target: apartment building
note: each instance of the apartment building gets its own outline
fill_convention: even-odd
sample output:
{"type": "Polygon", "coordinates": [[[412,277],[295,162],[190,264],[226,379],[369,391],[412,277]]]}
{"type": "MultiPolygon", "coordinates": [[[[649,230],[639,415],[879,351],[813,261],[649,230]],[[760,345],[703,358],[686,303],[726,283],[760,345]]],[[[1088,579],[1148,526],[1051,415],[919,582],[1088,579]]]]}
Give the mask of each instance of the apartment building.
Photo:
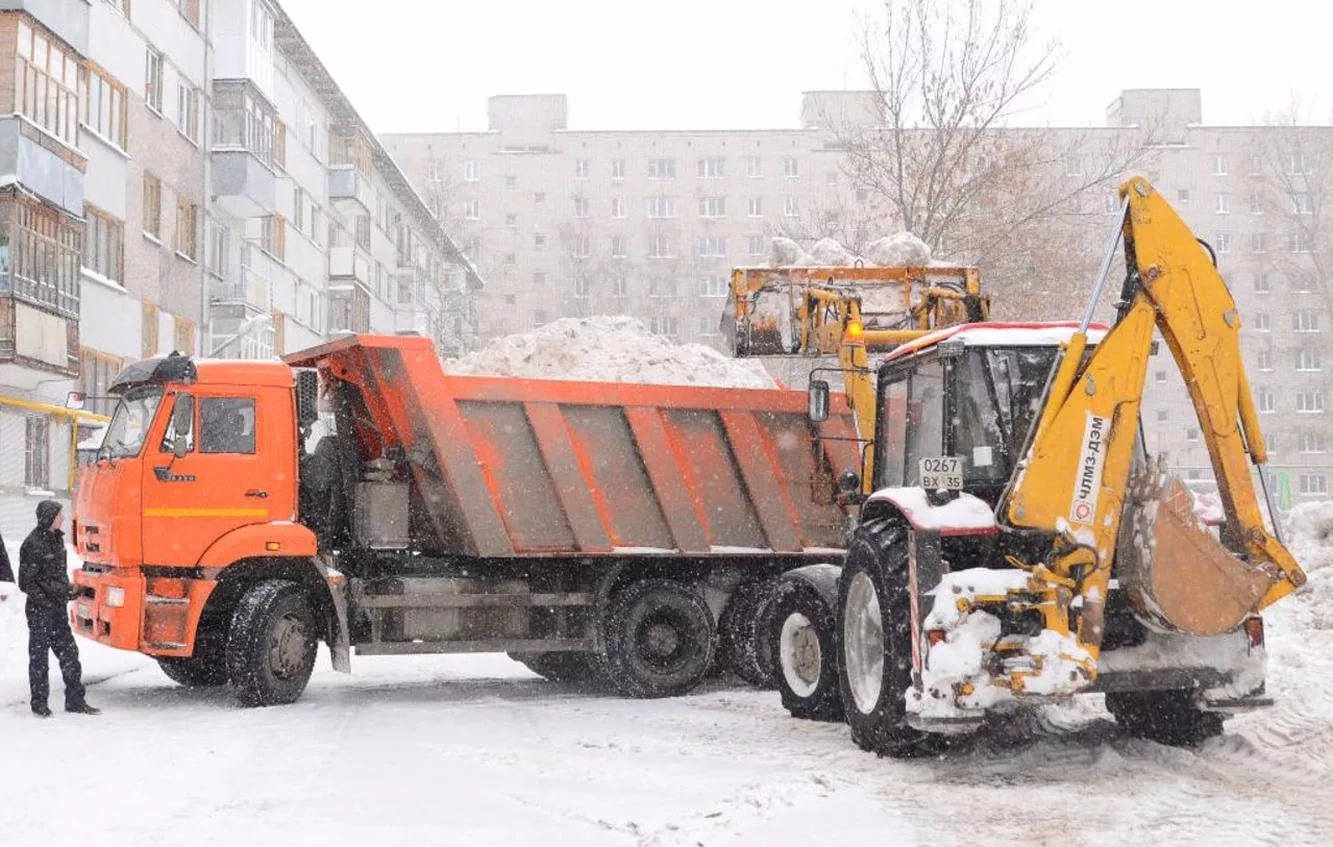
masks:
{"type": "MultiPolygon", "coordinates": [[[[483,336],[514,332],[563,316],[619,312],[639,316],[654,331],[688,342],[721,343],[719,325],[732,266],[767,262],[772,235],[809,236],[844,217],[878,218],[873,198],[849,179],[843,152],[824,129],[830,116],[872,127],[881,119],[873,98],[862,92],[807,92],[795,128],[751,131],[588,131],[568,128],[565,95],[499,96],[488,101],[489,131],[387,135],[383,144],[406,169],[433,210],[489,280],[479,306],[483,336]]],[[[1090,168],[1104,167],[1104,153],[1068,144],[1088,138],[1090,148],[1123,137],[1128,145],[1152,142],[1138,161],[1217,254],[1247,326],[1246,355],[1271,450],[1273,483],[1282,504],[1326,496],[1333,463],[1326,451],[1325,370],[1330,355],[1333,221],[1313,193],[1321,167],[1323,184],[1333,195],[1333,127],[1209,127],[1203,123],[1201,94],[1197,89],[1125,90],[1109,107],[1105,128],[1043,128],[1053,149],[1071,149],[1049,164],[1074,186],[1090,168]]],[[[1185,394],[1164,346],[1151,368],[1144,420],[1148,440],[1202,488],[1212,479],[1206,454],[1185,394]]],[[[1099,195],[1075,198],[1074,251],[1095,256],[1106,235],[1095,219],[1118,208],[1111,188],[1102,187],[1099,195]]],[[[1031,291],[993,273],[986,277],[1000,312],[1011,316],[1041,313],[1045,304],[1014,302],[1015,291],[1031,291]]],[[[1088,282],[1081,278],[1042,283],[1063,301],[1079,302],[1088,282]]],[[[898,228],[883,214],[881,232],[898,228]]]]}
{"type": "Polygon", "coordinates": [[[122,366],[135,360],[176,350],[200,355],[267,358],[308,346],[341,332],[407,332],[431,337],[446,356],[464,351],[475,334],[471,297],[481,280],[379,143],[279,5],[271,0],[0,0],[0,341],[0,524],[12,529],[30,518],[31,499],[71,488],[77,445],[96,420],[63,410],[65,394],[76,387],[90,395],[89,413],[107,413],[106,387],[122,366]]]}

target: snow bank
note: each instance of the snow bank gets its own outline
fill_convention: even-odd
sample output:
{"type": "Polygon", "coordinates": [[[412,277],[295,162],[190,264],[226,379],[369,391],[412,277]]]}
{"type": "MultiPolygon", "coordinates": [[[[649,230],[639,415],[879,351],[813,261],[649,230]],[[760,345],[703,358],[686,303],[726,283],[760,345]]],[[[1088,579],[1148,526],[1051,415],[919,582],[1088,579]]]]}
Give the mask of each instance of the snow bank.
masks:
{"type": "Polygon", "coordinates": [[[928,245],[910,232],[901,231],[893,235],[877,239],[868,245],[863,258],[833,238],[823,238],[815,242],[808,253],[795,240],[785,237],[772,238],[772,266],[821,267],[841,267],[852,266],[859,262],[867,265],[893,267],[927,267],[932,265],[932,254],[928,245]]]}
{"type": "Polygon", "coordinates": [[[1306,573],[1308,583],[1292,597],[1276,603],[1273,610],[1284,610],[1296,620],[1299,627],[1333,631],[1333,501],[1322,501],[1295,505],[1288,518],[1286,541],[1291,552],[1306,573]]]}
{"type": "Polygon", "coordinates": [[[444,363],[446,372],[453,374],[478,374],[550,379],[767,389],[777,386],[758,361],[734,360],[709,347],[696,344],[677,345],[662,336],[651,333],[639,320],[623,315],[560,319],[529,332],[499,338],[467,356],[444,363]]]}
{"type": "Polygon", "coordinates": [[[871,264],[890,266],[924,267],[931,265],[932,255],[928,245],[910,232],[901,231],[896,234],[878,239],[868,245],[865,253],[871,264]]]}

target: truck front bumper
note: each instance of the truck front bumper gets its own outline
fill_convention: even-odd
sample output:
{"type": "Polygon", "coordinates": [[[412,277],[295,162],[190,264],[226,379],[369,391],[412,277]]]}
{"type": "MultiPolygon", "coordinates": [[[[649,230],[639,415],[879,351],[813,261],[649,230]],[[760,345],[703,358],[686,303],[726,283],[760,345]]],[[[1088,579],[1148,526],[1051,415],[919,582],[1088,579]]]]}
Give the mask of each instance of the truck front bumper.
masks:
{"type": "Polygon", "coordinates": [[[146,577],[137,570],[111,568],[103,571],[81,570],[74,573],[73,581],[80,591],[71,605],[71,623],[75,634],[108,646],[158,656],[192,656],[196,629],[206,601],[216,584],[214,580],[167,577],[146,577]]]}

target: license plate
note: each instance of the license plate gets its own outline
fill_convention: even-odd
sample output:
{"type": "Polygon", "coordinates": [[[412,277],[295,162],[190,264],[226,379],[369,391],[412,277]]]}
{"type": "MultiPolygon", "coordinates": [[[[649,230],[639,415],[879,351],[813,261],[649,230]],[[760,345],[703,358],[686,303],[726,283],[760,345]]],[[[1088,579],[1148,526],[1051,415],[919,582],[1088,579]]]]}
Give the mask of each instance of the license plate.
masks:
{"type": "Polygon", "coordinates": [[[78,617],[85,619],[91,620],[93,616],[90,606],[84,603],[77,603],[76,608],[78,617]]]}
{"type": "Polygon", "coordinates": [[[919,485],[926,490],[959,490],[963,488],[962,467],[960,459],[955,457],[928,457],[919,459],[919,485]]]}

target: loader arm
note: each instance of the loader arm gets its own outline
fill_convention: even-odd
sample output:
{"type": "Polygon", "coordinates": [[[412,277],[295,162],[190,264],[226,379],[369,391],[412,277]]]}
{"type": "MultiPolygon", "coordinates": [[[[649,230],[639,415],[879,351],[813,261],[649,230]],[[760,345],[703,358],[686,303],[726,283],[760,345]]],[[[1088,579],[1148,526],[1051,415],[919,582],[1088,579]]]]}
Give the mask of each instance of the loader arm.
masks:
{"type": "MultiPolygon", "coordinates": [[[[1244,568],[1260,587],[1249,602],[1254,613],[1304,584],[1305,576],[1287,549],[1266,527],[1250,466],[1265,464],[1267,456],[1240,349],[1240,316],[1230,292],[1204,248],[1171,207],[1147,181],[1136,177],[1119,188],[1125,211],[1121,224],[1128,270],[1115,325],[1089,353],[1086,326],[1072,338],[1052,376],[1045,403],[1027,451],[998,510],[1003,521],[1011,527],[1051,533],[1055,539],[1050,556],[1035,569],[1051,589],[1043,613],[1047,627],[1069,636],[1069,611],[1081,597],[1076,640],[1094,661],[1100,652],[1104,608],[1125,512],[1146,373],[1155,328],[1166,341],[1191,397],[1214,470],[1226,516],[1225,539],[1234,553],[1227,567],[1244,568]]],[[[1112,242],[1098,287],[1098,294],[1116,245],[1112,242]]]]}

